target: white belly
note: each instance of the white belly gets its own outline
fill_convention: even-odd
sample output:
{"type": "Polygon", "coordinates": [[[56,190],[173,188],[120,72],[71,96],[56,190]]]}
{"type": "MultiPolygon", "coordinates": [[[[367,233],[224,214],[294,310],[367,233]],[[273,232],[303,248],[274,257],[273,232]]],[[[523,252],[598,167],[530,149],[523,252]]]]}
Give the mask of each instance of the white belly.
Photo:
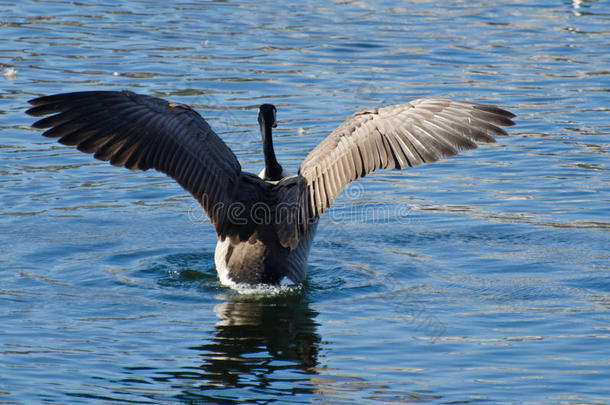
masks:
{"type": "Polygon", "coordinates": [[[230,245],[230,241],[228,237],[224,241],[218,240],[216,247],[214,256],[216,269],[220,280],[221,284],[230,287],[235,287],[236,283],[229,278],[229,269],[227,265],[225,258],[227,255],[228,248],[230,245]]]}
{"type": "Polygon", "coordinates": [[[276,281],[281,284],[286,282],[299,283],[305,279],[306,275],[308,254],[318,225],[313,223],[309,228],[307,234],[303,236],[295,249],[288,250],[274,246],[265,246],[261,241],[232,243],[228,237],[222,242],[219,238],[215,251],[215,264],[221,284],[234,288],[238,283],[257,284],[265,281],[265,272],[272,271],[282,276],[276,281]]]}

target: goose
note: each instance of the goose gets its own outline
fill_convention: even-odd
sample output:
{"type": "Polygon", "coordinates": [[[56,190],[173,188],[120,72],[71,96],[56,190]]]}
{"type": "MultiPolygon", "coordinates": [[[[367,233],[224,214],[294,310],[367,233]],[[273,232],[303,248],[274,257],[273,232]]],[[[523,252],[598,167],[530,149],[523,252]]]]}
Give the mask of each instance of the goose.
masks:
{"type": "Polygon", "coordinates": [[[258,113],[265,165],[259,175],[243,171],[236,156],[213,130],[203,117],[188,105],[125,90],[117,91],[88,91],[56,94],[32,99],[27,114],[41,118],[31,125],[38,129],[46,129],[43,135],[92,155],[97,159],[133,170],[155,169],[172,177],[200,203],[215,228],[218,238],[214,257],[219,278],[222,285],[300,283],[306,278],[307,259],[320,217],[347,184],[378,169],[404,169],[457,154],[459,150],[475,149],[478,143],[496,142],[492,135],[508,135],[502,126],[512,126],[515,115],[494,105],[430,98],[423,98],[400,104],[367,109],[355,113],[312,149],[301,163],[297,173],[289,176],[277,160],[272,142],[272,129],[277,126],[276,107],[271,104],[261,104],[258,113]]]}

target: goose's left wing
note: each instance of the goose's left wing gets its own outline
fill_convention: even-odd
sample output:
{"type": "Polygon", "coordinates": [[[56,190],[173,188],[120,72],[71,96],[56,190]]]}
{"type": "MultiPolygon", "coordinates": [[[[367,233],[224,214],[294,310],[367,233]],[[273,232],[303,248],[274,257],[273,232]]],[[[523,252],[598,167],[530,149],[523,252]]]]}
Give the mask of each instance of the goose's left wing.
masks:
{"type": "MultiPolygon", "coordinates": [[[[235,191],[243,183],[241,167],[235,155],[200,115],[188,106],[149,96],[136,94],[129,91],[88,91],[53,95],[38,98],[28,101],[34,106],[26,112],[34,116],[49,116],[34,123],[33,127],[47,129],[42,135],[59,139],[60,143],[76,146],[82,152],[94,154],[95,158],[132,169],[146,170],[153,168],[169,175],[194,196],[205,209],[220,236],[224,236],[236,227],[245,239],[248,231],[228,217],[227,209],[235,200],[235,191]]],[[[255,184],[250,186],[254,194],[258,190],[255,184]]]]}

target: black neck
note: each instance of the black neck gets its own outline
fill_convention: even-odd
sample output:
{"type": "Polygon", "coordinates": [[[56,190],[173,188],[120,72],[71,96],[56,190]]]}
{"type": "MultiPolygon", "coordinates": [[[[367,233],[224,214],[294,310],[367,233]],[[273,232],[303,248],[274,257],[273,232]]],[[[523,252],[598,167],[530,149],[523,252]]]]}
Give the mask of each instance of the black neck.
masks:
{"type": "Polygon", "coordinates": [[[274,181],[280,180],[282,177],[283,168],[278,162],[275,155],[272,140],[272,130],[271,125],[266,123],[261,123],[261,131],[263,143],[263,149],[265,160],[266,169],[265,172],[265,180],[269,180],[274,181]]]}

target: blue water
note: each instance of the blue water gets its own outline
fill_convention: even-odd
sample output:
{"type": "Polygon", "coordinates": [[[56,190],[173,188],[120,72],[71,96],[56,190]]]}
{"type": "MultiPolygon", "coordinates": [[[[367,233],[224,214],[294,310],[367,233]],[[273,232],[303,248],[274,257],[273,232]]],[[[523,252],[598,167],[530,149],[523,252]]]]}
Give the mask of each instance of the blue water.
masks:
{"type": "Polygon", "coordinates": [[[3,1],[0,19],[0,323],[0,402],[12,404],[47,403],[285,403],[610,403],[610,166],[610,3],[606,1],[438,2],[428,1],[290,2],[222,1],[174,3],[153,0],[122,2],[3,1]],[[58,92],[125,88],[194,105],[237,154],[246,170],[258,172],[263,164],[256,115],[258,104],[272,101],[278,108],[276,152],[286,168],[294,172],[307,152],[354,111],[368,107],[403,102],[426,95],[500,104],[518,114],[509,136],[460,156],[402,172],[379,172],[349,186],[322,220],[310,258],[308,282],[301,288],[274,294],[244,295],[218,285],[213,259],[216,235],[192,198],[174,182],[160,173],[123,171],[40,136],[24,113],[29,98],[58,92]]]}

